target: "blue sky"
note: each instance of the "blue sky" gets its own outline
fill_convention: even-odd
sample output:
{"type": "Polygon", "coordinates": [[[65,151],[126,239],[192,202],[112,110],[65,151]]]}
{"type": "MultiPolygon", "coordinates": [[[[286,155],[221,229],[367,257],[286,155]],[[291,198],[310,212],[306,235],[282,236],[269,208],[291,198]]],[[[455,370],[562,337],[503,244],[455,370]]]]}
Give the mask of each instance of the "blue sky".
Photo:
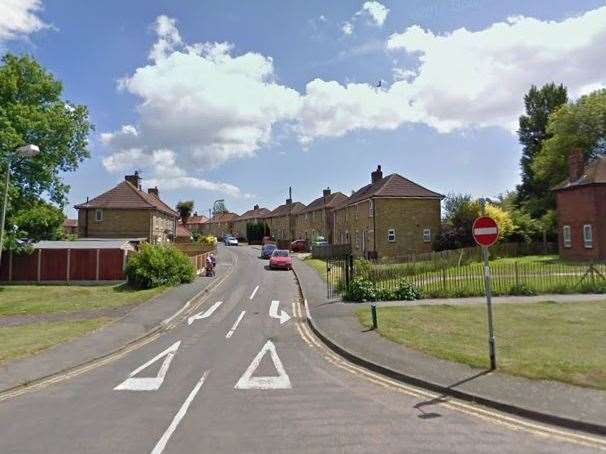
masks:
{"type": "Polygon", "coordinates": [[[574,97],[606,84],[606,7],[604,1],[380,1],[136,1],[0,0],[0,49],[31,54],[64,82],[66,99],[89,106],[96,130],[91,139],[92,157],[64,179],[71,185],[70,206],[110,188],[137,167],[143,171],[144,185],[158,184],[162,198],[173,205],[177,200],[194,199],[198,211],[205,212],[215,199],[224,198],[229,209],[242,213],[256,203],[271,208],[283,202],[291,185],[295,199],[306,203],[319,196],[324,186],[347,193],[367,183],[374,167],[381,163],[385,173],[396,172],[441,193],[460,192],[491,196],[513,188],[519,179],[520,147],[514,132],[516,118],[521,112],[523,95],[532,83],[564,82],[574,97]]]}

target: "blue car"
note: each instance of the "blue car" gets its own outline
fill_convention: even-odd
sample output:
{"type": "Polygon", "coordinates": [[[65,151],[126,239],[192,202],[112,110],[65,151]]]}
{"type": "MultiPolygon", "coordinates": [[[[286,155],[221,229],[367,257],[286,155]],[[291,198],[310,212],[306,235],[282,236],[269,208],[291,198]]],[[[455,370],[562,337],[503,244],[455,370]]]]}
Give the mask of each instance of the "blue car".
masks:
{"type": "Polygon", "coordinates": [[[261,253],[261,258],[264,259],[269,259],[274,251],[278,248],[275,244],[266,244],[262,246],[261,253]]]}

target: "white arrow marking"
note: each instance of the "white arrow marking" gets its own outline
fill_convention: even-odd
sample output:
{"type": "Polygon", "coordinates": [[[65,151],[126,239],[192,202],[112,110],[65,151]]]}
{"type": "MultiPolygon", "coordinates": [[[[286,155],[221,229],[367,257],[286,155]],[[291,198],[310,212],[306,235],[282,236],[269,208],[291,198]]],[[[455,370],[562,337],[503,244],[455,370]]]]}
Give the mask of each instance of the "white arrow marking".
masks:
{"type": "Polygon", "coordinates": [[[279,301],[272,301],[270,306],[269,315],[271,318],[275,318],[280,320],[281,325],[288,321],[291,317],[283,310],[278,314],[279,305],[279,301]]]}
{"type": "Polygon", "coordinates": [[[289,389],[292,387],[289,377],[286,373],[283,365],[277,354],[275,346],[272,341],[268,340],[261,350],[256,356],[236,384],[234,389],[260,389],[264,390],[273,389],[289,389]],[[279,376],[272,376],[252,377],[252,375],[258,367],[263,357],[269,351],[273,363],[279,376]]]}
{"type": "Polygon", "coordinates": [[[208,375],[208,371],[205,371],[203,375],[192,390],[182,405],[169,426],[155,446],[151,452],[151,454],[161,454],[164,450],[168,441],[185,415],[191,403],[199,391],[208,375]]]}
{"type": "Polygon", "coordinates": [[[169,367],[180,345],[181,341],[177,341],[167,349],[162,352],[138,368],[132,371],[127,379],[115,387],[114,390],[150,391],[153,391],[159,389],[163,382],[169,367]],[[166,357],[161,366],[156,377],[133,377],[163,357],[166,357]]]}
{"type": "Polygon", "coordinates": [[[222,301],[218,301],[212,306],[204,312],[201,312],[189,317],[188,320],[188,325],[191,325],[195,320],[202,319],[210,317],[219,306],[223,303],[222,301]]]}
{"type": "Polygon", "coordinates": [[[242,311],[230,330],[226,333],[226,339],[227,339],[231,338],[237,327],[244,316],[246,312],[247,311],[242,311]]]}
{"type": "Polygon", "coordinates": [[[256,294],[259,288],[259,285],[257,285],[250,296],[249,299],[252,300],[256,294]]]}

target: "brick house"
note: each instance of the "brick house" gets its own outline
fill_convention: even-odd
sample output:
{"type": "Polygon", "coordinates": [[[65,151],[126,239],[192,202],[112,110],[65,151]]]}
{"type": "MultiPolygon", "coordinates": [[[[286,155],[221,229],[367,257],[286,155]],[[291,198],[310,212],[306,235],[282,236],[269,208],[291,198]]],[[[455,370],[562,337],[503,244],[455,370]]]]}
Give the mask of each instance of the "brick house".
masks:
{"type": "Polygon", "coordinates": [[[209,220],[205,215],[199,215],[196,211],[194,214],[186,219],[185,226],[190,232],[195,233],[202,233],[203,228],[201,227],[209,220]]]}
{"type": "Polygon", "coordinates": [[[440,203],[444,196],[421,186],[395,173],[384,177],[380,166],[371,173],[371,183],[354,192],[351,196],[333,208],[333,243],[338,244],[351,244],[353,254],[358,256],[379,257],[396,257],[416,253],[431,252],[433,239],[440,227],[441,208],[440,203]]]}
{"type": "Polygon", "coordinates": [[[295,237],[297,214],[306,207],[302,202],[293,202],[291,198],[287,199],[285,204],[279,206],[269,213],[264,219],[268,226],[272,237],[277,240],[285,240],[292,241],[295,237]]]}
{"type": "Polygon", "coordinates": [[[308,205],[297,213],[295,232],[295,238],[299,239],[312,240],[318,236],[323,236],[331,243],[333,243],[333,211],[335,206],[341,205],[348,199],[347,196],[340,192],[331,193],[331,188],[325,188],[322,196],[314,200],[308,205]]]}
{"type": "Polygon", "coordinates": [[[245,240],[247,239],[247,225],[250,223],[254,223],[263,222],[266,220],[264,218],[270,213],[270,209],[259,207],[259,205],[254,205],[253,209],[250,210],[244,213],[233,221],[233,233],[239,238],[245,240]]]}
{"type": "Polygon", "coordinates": [[[191,243],[193,238],[192,237],[192,233],[186,226],[185,227],[181,221],[178,221],[176,229],[175,242],[182,243],[191,243]]]}
{"type": "Polygon", "coordinates": [[[238,218],[237,214],[231,212],[217,213],[201,226],[201,231],[203,235],[212,235],[220,239],[224,237],[225,235],[233,233],[233,221],[238,218]]]}
{"type": "Polygon", "coordinates": [[[70,219],[66,218],[63,223],[62,226],[63,231],[65,234],[76,235],[78,234],[78,220],[76,219],[70,219]]]}
{"type": "Polygon", "coordinates": [[[133,174],[125,176],[125,180],[106,192],[84,203],[74,206],[78,211],[78,237],[83,238],[144,238],[153,243],[170,241],[175,238],[178,217],[178,213],[160,200],[158,188],[149,188],[147,193],[141,190],[141,180],[137,171],[133,174]]]}
{"type": "Polygon", "coordinates": [[[586,164],[583,149],[574,149],[570,153],[568,163],[569,177],[552,189],[556,194],[559,250],[562,258],[577,260],[606,260],[606,156],[598,157],[586,164]]]}

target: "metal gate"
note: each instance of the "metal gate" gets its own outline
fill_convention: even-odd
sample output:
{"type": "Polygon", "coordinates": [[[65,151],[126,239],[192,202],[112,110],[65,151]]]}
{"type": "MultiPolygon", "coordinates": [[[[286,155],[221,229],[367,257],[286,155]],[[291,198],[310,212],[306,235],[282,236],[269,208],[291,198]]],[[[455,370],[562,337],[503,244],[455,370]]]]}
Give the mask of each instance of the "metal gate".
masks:
{"type": "Polygon", "coordinates": [[[344,257],[338,258],[332,258],[326,259],[326,270],[327,296],[329,300],[337,297],[345,291],[353,275],[353,256],[348,254],[344,257]]]}

